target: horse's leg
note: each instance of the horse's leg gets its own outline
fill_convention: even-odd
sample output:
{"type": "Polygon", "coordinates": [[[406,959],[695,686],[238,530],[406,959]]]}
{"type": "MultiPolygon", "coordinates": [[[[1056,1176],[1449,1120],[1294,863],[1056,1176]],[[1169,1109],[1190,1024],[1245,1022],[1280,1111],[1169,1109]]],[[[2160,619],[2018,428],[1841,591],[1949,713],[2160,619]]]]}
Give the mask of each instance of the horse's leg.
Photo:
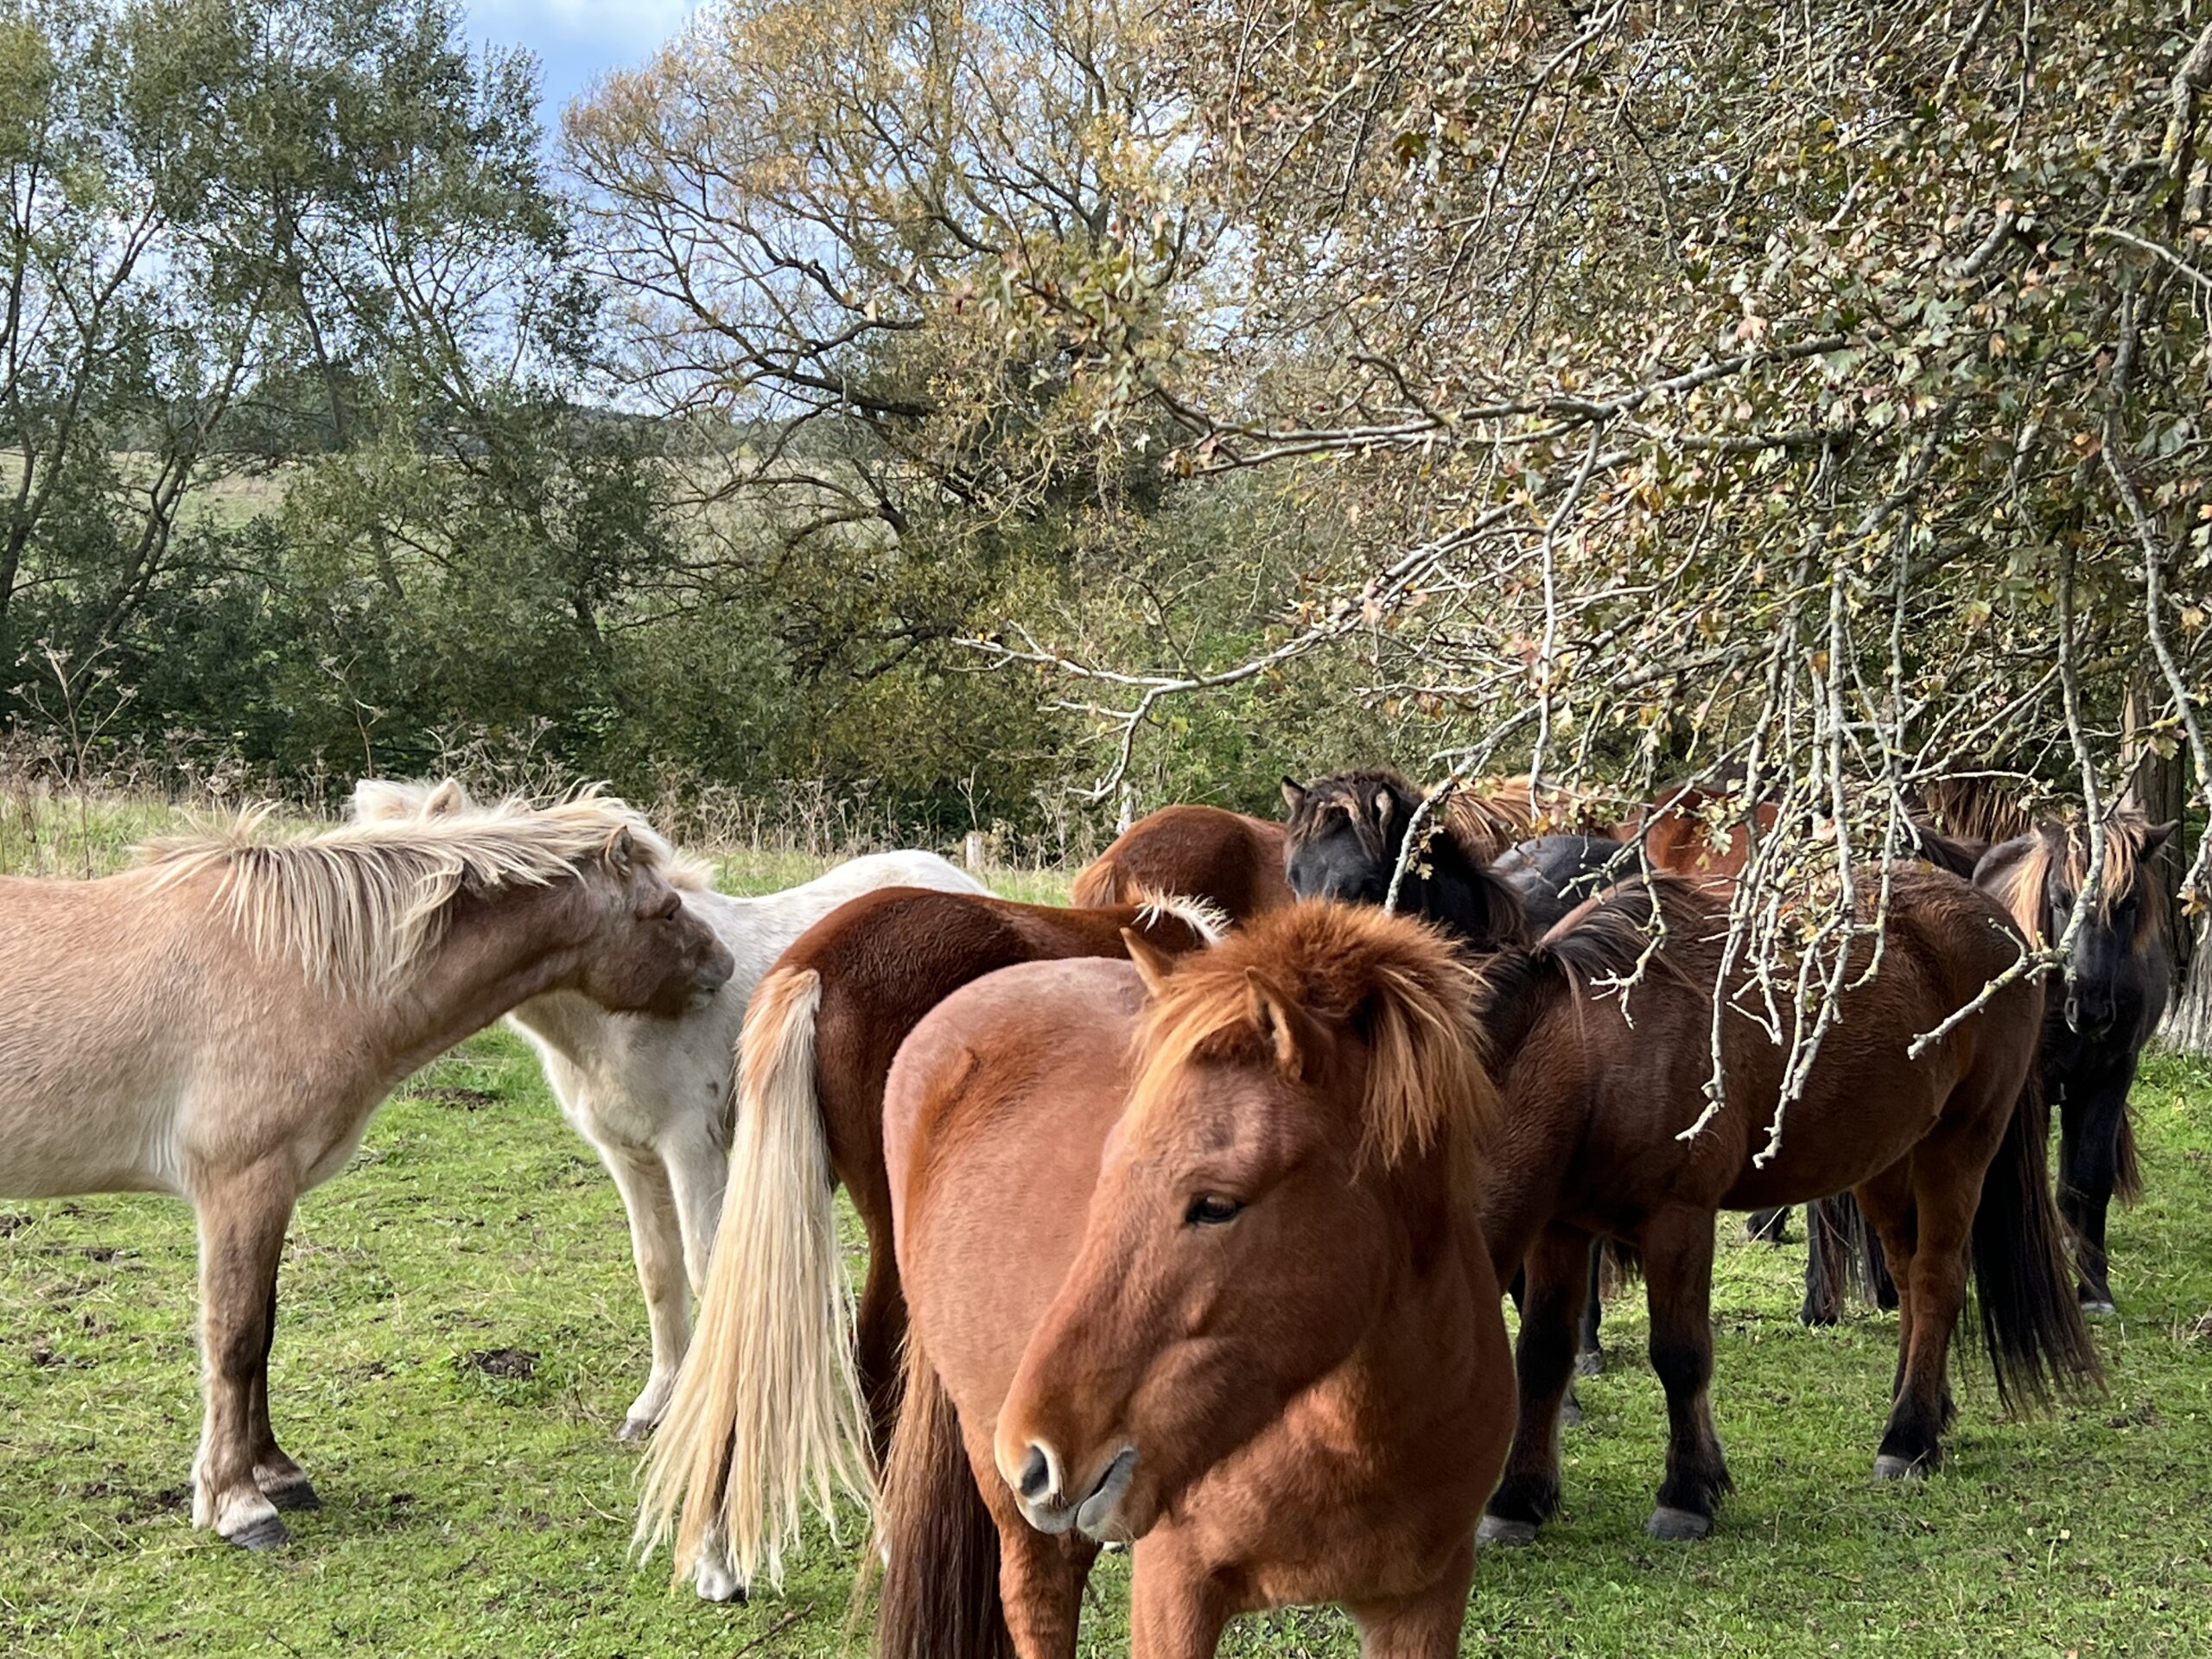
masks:
{"type": "Polygon", "coordinates": [[[1713,1364],[1710,1306],[1714,1217],[1709,1210],[1675,1205],[1647,1216],[1641,1239],[1649,1310],[1651,1363],[1666,1391],[1670,1423],[1667,1473],[1645,1530],[1656,1539],[1699,1539],[1709,1533],[1719,1497],[1732,1485],[1710,1413],[1709,1389],[1713,1364]]]}
{"type": "MultiPolygon", "coordinates": [[[[727,1183],[729,1149],[716,1121],[701,1114],[660,1139],[656,1154],[660,1185],[668,1193],[664,1229],[673,1231],[682,1268],[670,1299],[678,1317],[670,1332],[670,1384],[654,1409],[655,1422],[672,1390],[675,1372],[689,1347],[685,1286],[694,1298],[703,1294],[727,1183]]],[[[656,1370],[661,1365],[660,1351],[656,1348],[656,1370]]]]}
{"type": "Polygon", "coordinates": [[[1904,1288],[1910,1282],[1911,1265],[1917,1249],[1917,1217],[1907,1159],[1865,1182],[1852,1191],[1882,1248],[1884,1257],[1898,1287],[1898,1351],[1892,1386],[1893,1402],[1903,1385],[1915,1313],[1914,1301],[1904,1288]]]}
{"type": "Polygon", "coordinates": [[[2132,1059],[2116,1074],[2069,1089],[2062,1108],[2061,1209],[2075,1236],[2079,1300],[2086,1310],[2107,1313],[2114,1309],[2108,1281],[2107,1221],[2117,1176],[2119,1135],[2134,1066],[2132,1059]]]}
{"type": "Polygon", "coordinates": [[[662,1138],[658,1148],[674,1199],[674,1211],[681,1233],[682,1255],[686,1276],[695,1296],[703,1289],[719,1224],[728,1168],[729,1146],[715,1121],[702,1115],[662,1138]]]}
{"type": "Polygon", "coordinates": [[[1559,1223],[1547,1227],[1529,1252],[1525,1263],[1526,1290],[1516,1353],[1520,1415],[1499,1486],[1491,1497],[1477,1535],[1480,1542],[1528,1543],[1556,1506],[1560,1489],[1558,1432],[1561,1406],[1573,1375],[1580,1300],[1586,1291],[1592,1236],[1559,1223]]]}
{"type": "Polygon", "coordinates": [[[276,1276],[272,1274],[266,1303],[261,1357],[249,1395],[250,1429],[253,1451],[254,1478],[262,1491],[280,1510],[308,1510],[321,1508],[320,1499],[304,1471],[281,1448],[274,1434],[268,1408],[268,1365],[276,1327],[277,1303],[276,1276]]]}
{"type": "Polygon", "coordinates": [[[628,1409],[618,1434],[622,1440],[643,1440],[658,1424],[669,1403],[690,1337],[690,1318],[680,1224],[672,1188],[659,1156],[649,1149],[600,1142],[598,1147],[623,1200],[628,1217],[636,1268],[645,1302],[651,1344],[651,1368],[645,1386],[628,1409]]]}
{"type": "Polygon", "coordinates": [[[1077,1533],[1051,1537],[1032,1529],[1017,1512],[1003,1515],[992,1506],[1001,1535],[1000,1595],[1007,1626],[1018,1659],[1071,1659],[1076,1653],[1082,1592],[1098,1547],[1077,1533]]]}
{"type": "Polygon", "coordinates": [[[297,1178],[288,1157],[279,1155],[240,1171],[200,1179],[193,1184],[199,1224],[205,1426],[194,1467],[194,1524],[212,1527],[225,1539],[249,1548],[282,1544],[289,1535],[274,1504],[255,1480],[257,1416],[265,1419],[265,1367],[276,1271],[296,1191],[297,1178]],[[258,1413],[254,1402],[257,1381],[264,1396],[258,1413]]]}
{"type": "Polygon", "coordinates": [[[1219,1587],[1192,1564],[1180,1541],[1154,1533],[1138,1541],[1133,1549],[1129,1659],[1211,1659],[1234,1610],[1225,1600],[1219,1587]]]}
{"type": "Polygon", "coordinates": [[[855,1365],[861,1396],[869,1408],[879,1465],[887,1455],[890,1436],[897,1419],[902,1379],[900,1358],[907,1325],[907,1313],[899,1275],[893,1231],[887,1219],[868,1228],[868,1261],[855,1316],[855,1365]]]}
{"type": "Polygon", "coordinates": [[[1898,1387],[1875,1463],[1876,1473],[1886,1479],[1923,1474],[1940,1459],[1942,1433],[1953,1411],[1948,1377],[1948,1348],[1966,1296],[1971,1231],[1986,1157],[1975,1161],[1956,1137],[1938,1135],[1923,1141],[1911,1158],[1914,1234],[1909,1264],[1897,1275],[1900,1290],[1901,1362],[1898,1387]]]}
{"type": "Polygon", "coordinates": [[[1347,1610],[1361,1630],[1361,1659],[1451,1659],[1458,1654],[1473,1569],[1473,1550],[1467,1547],[1457,1552],[1444,1573],[1430,1586],[1414,1594],[1387,1603],[1347,1605],[1347,1610]]]}
{"type": "Polygon", "coordinates": [[[1603,1286],[1602,1282],[1604,1243],[1593,1237],[1588,1253],[1586,1295],[1579,1325],[1578,1351],[1575,1368],[1577,1376],[1594,1376],[1601,1374],[1605,1366],[1600,1335],[1603,1286]]]}
{"type": "Polygon", "coordinates": [[[1840,1300],[1831,1274],[1829,1256],[1833,1247],[1833,1228],[1819,1201],[1806,1205],[1807,1255],[1804,1273],[1804,1294],[1799,1314],[1800,1322],[1807,1326],[1834,1325],[1840,1319],[1840,1300]]]}

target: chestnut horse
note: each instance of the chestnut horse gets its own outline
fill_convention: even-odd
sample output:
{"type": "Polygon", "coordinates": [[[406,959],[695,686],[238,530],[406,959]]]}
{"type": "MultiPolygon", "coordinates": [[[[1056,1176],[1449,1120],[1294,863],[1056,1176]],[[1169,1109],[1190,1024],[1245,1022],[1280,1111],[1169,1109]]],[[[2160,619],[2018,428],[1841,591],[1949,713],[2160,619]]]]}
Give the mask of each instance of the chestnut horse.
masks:
{"type": "Polygon", "coordinates": [[[1406,918],[1310,904],[1268,913],[1211,949],[1174,963],[1131,940],[1134,964],[1065,962],[1007,969],[951,996],[918,1027],[895,1063],[884,1116],[900,1259],[912,1304],[906,1389],[878,1532],[887,1563],[874,1639],[884,1659],[1072,1659],[1083,1586],[1099,1541],[1135,1541],[1130,1652],[1138,1659],[1204,1659],[1237,1614],[1292,1603],[1338,1601],[1353,1614],[1367,1655],[1432,1659],[1456,1654],[1471,1573],[1473,1523],[1500,1465],[1514,1387],[1497,1284],[1471,1201],[1496,1106],[1469,1016],[1472,976],[1444,940],[1406,918]]]}
{"type": "Polygon", "coordinates": [[[634,812],[611,798],[585,797],[540,810],[512,802],[467,817],[346,827],[291,841],[270,842],[249,817],[227,833],[156,843],[141,867],[98,881],[0,880],[0,1194],[35,1197],[110,1191],[165,1191],[190,1199],[199,1214],[204,1427],[193,1469],[193,1522],[247,1548],[282,1544],[288,1534],[277,1510],[315,1507],[310,1480],[274,1438],[267,1392],[279,1265],[296,1198],[347,1165],[378,1103],[408,1074],[525,999],[568,989],[604,1007],[675,1017],[709,1001],[733,971],[733,958],[677,891],[700,880],[634,812]]]}
{"type": "Polygon", "coordinates": [[[882,1092],[895,1052],[915,1024],[944,997],[977,977],[1009,964],[1074,957],[1122,957],[1128,928],[1167,950],[1192,950],[1218,930],[1205,907],[1167,899],[1146,906],[1073,909],[894,887],[848,901],[792,942],[754,991],[741,1039],[739,1100],[722,1214],[698,1307],[698,1332],[646,1460],[638,1536],[648,1543],[674,1532],[676,1572],[691,1573],[700,1596],[720,1601],[741,1593],[764,1564],[772,1578],[810,1500],[828,1510],[836,1484],[863,1491],[898,1411],[898,1356],[906,1325],[882,1146],[882,1092]],[[855,1324],[833,1198],[842,1182],[868,1235],[868,1264],[855,1324]]]}
{"type": "Polygon", "coordinates": [[[1150,894],[1172,893],[1205,899],[1236,922],[1288,904],[1294,898],[1284,872],[1284,826],[1209,805],[1181,804],[1163,807],[1134,823],[1074,878],[1071,891],[1073,905],[1091,907],[1142,902],[1150,894]]]}

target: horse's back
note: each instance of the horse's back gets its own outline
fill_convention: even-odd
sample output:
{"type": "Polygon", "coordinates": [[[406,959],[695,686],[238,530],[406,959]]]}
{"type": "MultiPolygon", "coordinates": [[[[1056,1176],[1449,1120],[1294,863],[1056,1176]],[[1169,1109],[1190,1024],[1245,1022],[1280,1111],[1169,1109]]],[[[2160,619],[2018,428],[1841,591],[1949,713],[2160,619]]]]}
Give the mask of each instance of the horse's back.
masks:
{"type": "MultiPolygon", "coordinates": [[[[1726,918],[1706,893],[1688,893],[1668,944],[1624,995],[1562,995],[1529,1033],[1507,1073],[1522,1093],[1554,1102],[1560,1112],[1589,1103],[1576,1160],[1586,1167],[1633,1173],[1622,1192],[1643,1204],[1664,1196],[1727,1208],[1755,1208],[1825,1195],[1863,1179],[1863,1163],[1885,1164],[1928,1132],[1961,1088],[1992,1096],[2016,1085],[2040,1019],[2041,993],[2032,983],[2015,982],[1933,1052],[1914,1060],[1909,1047],[2017,960],[2021,943],[1999,906],[1963,880],[1938,870],[1893,865],[1880,969],[1871,981],[1850,984],[1806,1078],[1802,1096],[1786,1107],[1778,1154],[1762,1166],[1754,1160],[1768,1147],[1791,1052],[1753,1014],[1764,1000],[1747,969],[1733,970],[1720,1033],[1726,1101],[1694,1137],[1680,1138],[1703,1113],[1713,1067],[1713,990],[1726,918]],[[1709,912],[1709,925],[1695,938],[1687,922],[1709,912]],[[1541,1067],[1531,1089],[1522,1068],[1541,1067]]],[[[1862,900],[1872,919],[1877,872],[1861,872],[1862,900]]],[[[1854,946],[1855,966],[1872,959],[1871,938],[1854,946]]],[[[1795,1023],[1787,996],[1778,997],[1784,1033],[1795,1023]]]]}
{"type": "Polygon", "coordinates": [[[1090,906],[1136,903],[1149,896],[1182,896],[1208,900],[1238,922],[1293,901],[1284,868],[1286,826],[1211,805],[1188,804],[1163,807],[1132,825],[1077,876],[1071,890],[1075,904],[1090,906]]]}
{"type": "Polygon", "coordinates": [[[815,879],[771,898],[797,902],[811,902],[821,914],[853,897],[880,887],[900,887],[974,894],[988,894],[989,889],[984,883],[935,852],[908,849],[863,855],[843,861],[815,879]]]}
{"type": "Polygon", "coordinates": [[[1141,979],[1128,962],[1078,959],[1025,963],[988,974],[950,994],[925,1016],[898,1051],[886,1090],[882,1119],[898,1258],[907,1295],[935,1365],[974,1433],[988,1435],[996,1411],[1031,1332],[1063,1281],[1078,1244],[1103,1148],[1126,1103],[1130,1038],[1144,1001],[1141,979]]]}

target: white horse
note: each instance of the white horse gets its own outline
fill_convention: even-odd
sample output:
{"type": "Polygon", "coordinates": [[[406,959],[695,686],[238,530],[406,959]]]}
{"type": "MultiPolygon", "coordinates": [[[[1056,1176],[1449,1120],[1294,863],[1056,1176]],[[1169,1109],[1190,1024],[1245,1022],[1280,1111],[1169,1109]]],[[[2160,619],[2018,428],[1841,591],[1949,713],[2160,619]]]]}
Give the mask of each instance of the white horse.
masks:
{"type": "MultiPolygon", "coordinates": [[[[599,1152],[625,1202],[649,1319],[652,1361],[646,1384],[629,1408],[620,1433],[625,1440],[641,1439],[659,1424],[690,1340],[690,1294],[703,1286],[726,1181],[735,1092],[735,1050],[752,990],[787,945],[823,917],[860,893],[893,885],[986,893],[985,886],[934,853],[899,850],[856,858],[802,886],[762,898],[736,898],[702,887],[685,891],[685,906],[714,929],[735,960],[735,972],[712,1001],[676,1020],[611,1014],[586,997],[559,992],[536,998],[512,1010],[507,1021],[532,1044],[568,1122],[599,1152]]],[[[353,811],[363,821],[461,815],[473,810],[459,785],[365,780],[355,788],[353,811]]]]}
{"type": "Polygon", "coordinates": [[[99,880],[0,880],[0,1194],[38,1198],[101,1191],[154,1190],[188,1197],[199,1213],[205,1426],[194,1467],[194,1522],[249,1548],[282,1543],[288,1534],[276,1510],[315,1507],[314,1487],[272,1434],[266,1389],[279,1261],[296,1198],[346,1165],[375,1107],[403,1077],[521,1001],[550,994],[673,1018],[718,993],[733,969],[731,953],[679,899],[677,885],[698,876],[619,802],[588,796],[539,810],[512,804],[442,822],[360,824],[276,844],[257,837],[251,817],[226,834],[157,843],[140,868],[99,880]]]}

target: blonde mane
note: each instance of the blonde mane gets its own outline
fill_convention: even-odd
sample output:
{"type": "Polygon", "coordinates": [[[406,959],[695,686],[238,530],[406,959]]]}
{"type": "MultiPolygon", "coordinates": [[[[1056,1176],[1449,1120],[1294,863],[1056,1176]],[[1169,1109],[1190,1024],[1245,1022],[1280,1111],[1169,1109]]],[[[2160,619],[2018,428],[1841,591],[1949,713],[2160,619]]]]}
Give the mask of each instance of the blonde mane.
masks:
{"type": "Polygon", "coordinates": [[[624,802],[589,791],[543,807],[515,799],[447,816],[378,818],[287,840],[263,839],[272,808],[250,809],[228,825],[208,834],[158,839],[141,849],[141,868],[150,872],[157,893],[210,874],[217,880],[214,903],[257,956],[284,956],[303,965],[324,984],[358,994],[381,990],[416,966],[442,937],[452,901],[463,892],[545,885],[582,873],[627,831],[633,859],[665,873],[677,864],[670,846],[624,802]]]}
{"type": "Polygon", "coordinates": [[[1156,1108],[1179,1073],[1196,1061],[1274,1058],[1250,976],[1257,976],[1324,1026],[1356,1033],[1370,1049],[1365,1090],[1360,1106],[1363,1152],[1389,1167],[1440,1148],[1462,1181],[1503,1112],[1471,1012],[1478,977],[1441,935],[1414,920],[1370,907],[1303,902],[1260,917],[1209,949],[1183,958],[1156,986],[1138,1034],[1137,1074],[1129,1109],[1136,1119],[1156,1108]]]}
{"type": "MultiPolygon", "coordinates": [[[[2088,876],[2090,836],[2086,823],[2045,820],[2032,828],[2033,842],[1995,886],[1993,893],[2037,948],[2050,944],[2044,925],[2046,887],[2055,865],[2064,885],[2078,897],[2088,876]]],[[[2133,890],[2140,880],[2149,823],[2139,813],[2120,813],[2107,821],[2101,888],[2094,901],[2098,911],[2107,910],[2113,899],[2133,890]]],[[[2161,925],[2163,907],[2156,903],[2141,906],[2135,925],[2138,938],[2161,925]]]]}

